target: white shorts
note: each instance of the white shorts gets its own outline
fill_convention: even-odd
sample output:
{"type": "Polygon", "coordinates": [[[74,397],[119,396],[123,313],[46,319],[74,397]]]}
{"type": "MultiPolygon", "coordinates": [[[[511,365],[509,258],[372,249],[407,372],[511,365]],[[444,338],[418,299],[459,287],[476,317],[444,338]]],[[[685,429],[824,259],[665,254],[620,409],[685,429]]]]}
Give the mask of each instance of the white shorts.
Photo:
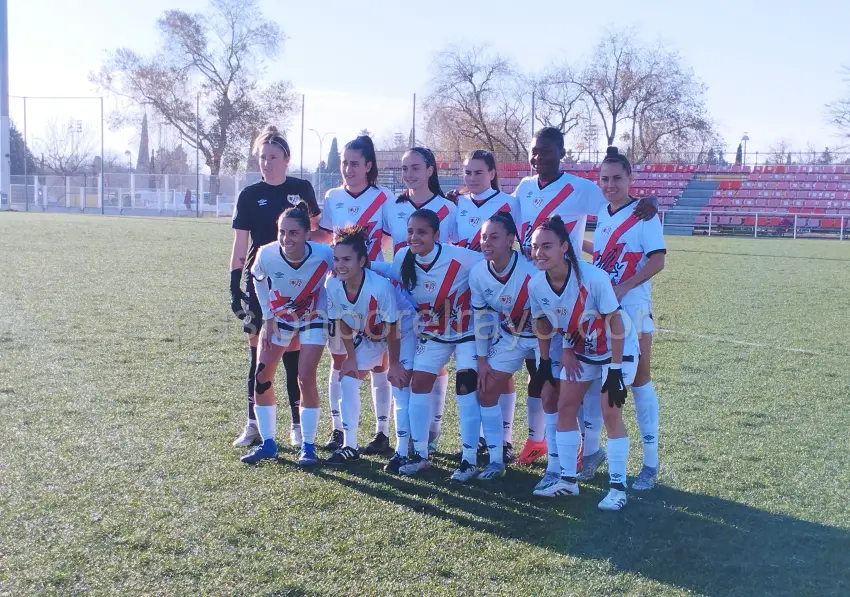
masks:
{"type": "Polygon", "coordinates": [[[327,336],[327,342],[329,350],[332,355],[345,355],[346,353],[341,334],[337,333],[336,326],[332,320],[329,324],[329,332],[327,336]]]}
{"type": "MultiPolygon", "coordinates": [[[[560,359],[563,348],[563,338],[561,334],[554,334],[550,340],[550,350],[549,359],[551,360],[552,368],[552,376],[556,379],[558,379],[562,368],[560,359]]],[[[535,354],[536,366],[539,366],[540,359],[539,344],[535,349],[535,354]]]]}
{"type": "MultiPolygon", "coordinates": [[[[577,381],[584,382],[600,379],[604,382],[607,377],[610,366],[610,361],[604,364],[594,364],[580,361],[582,368],[582,372],[577,381]]],[[[634,356],[631,361],[625,359],[629,358],[625,356],[622,365],[622,373],[625,386],[631,386],[635,378],[638,361],[638,357],[634,356]]],[[[560,372],[560,380],[566,380],[566,375],[562,368],[560,372]]]]}
{"type": "Polygon", "coordinates": [[[498,371],[512,375],[523,368],[526,359],[537,361],[536,353],[538,349],[538,342],[536,338],[526,338],[500,333],[496,341],[488,348],[487,360],[490,367],[498,371]]]}
{"type": "Polygon", "coordinates": [[[301,345],[324,345],[327,341],[327,331],[326,324],[309,324],[314,326],[307,329],[295,330],[290,330],[278,328],[277,333],[272,335],[271,342],[278,346],[289,346],[297,335],[301,345]]]}
{"type": "Polygon", "coordinates": [[[424,339],[419,339],[415,351],[413,370],[426,372],[438,375],[441,369],[449,362],[451,355],[455,354],[455,369],[458,371],[467,369],[478,370],[476,346],[473,340],[457,343],[447,343],[424,339]]]}
{"type": "Polygon", "coordinates": [[[652,305],[648,302],[625,305],[622,308],[628,316],[631,324],[634,328],[637,336],[644,334],[653,334],[655,330],[655,326],[652,311],[652,305]]]}
{"type": "MultiPolygon", "coordinates": [[[[364,339],[355,347],[355,353],[358,369],[361,371],[367,371],[383,364],[384,355],[387,351],[387,346],[386,342],[376,342],[364,339]]],[[[400,354],[399,361],[402,367],[406,370],[411,370],[418,340],[412,329],[403,335],[400,341],[400,354]]]]}

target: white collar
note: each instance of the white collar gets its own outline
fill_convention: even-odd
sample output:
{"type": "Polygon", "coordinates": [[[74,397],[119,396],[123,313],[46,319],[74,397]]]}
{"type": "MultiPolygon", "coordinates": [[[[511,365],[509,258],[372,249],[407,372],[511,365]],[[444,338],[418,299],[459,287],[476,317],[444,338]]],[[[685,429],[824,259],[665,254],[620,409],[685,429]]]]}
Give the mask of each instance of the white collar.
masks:
{"type": "Polygon", "coordinates": [[[418,255],[415,256],[416,261],[420,263],[429,263],[433,261],[439,249],[440,244],[436,242],[433,248],[428,254],[422,256],[418,255]]]}

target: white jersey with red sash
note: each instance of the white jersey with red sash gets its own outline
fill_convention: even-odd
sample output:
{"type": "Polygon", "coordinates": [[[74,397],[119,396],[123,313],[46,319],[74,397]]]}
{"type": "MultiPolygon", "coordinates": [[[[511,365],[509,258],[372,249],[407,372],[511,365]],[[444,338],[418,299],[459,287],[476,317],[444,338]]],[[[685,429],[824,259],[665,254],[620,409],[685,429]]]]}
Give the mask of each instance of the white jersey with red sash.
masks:
{"type": "Polygon", "coordinates": [[[364,339],[373,342],[381,342],[385,337],[385,324],[396,323],[400,318],[395,289],[390,280],[367,268],[364,272],[364,279],[356,296],[352,298],[347,291],[345,283],[333,276],[328,277],[326,283],[328,311],[328,319],[344,321],[355,334],[354,345],[358,346],[364,339]]]}
{"type": "MultiPolygon", "coordinates": [[[[640,220],[633,214],[638,200],[633,200],[612,213],[609,205],[599,212],[593,239],[594,250],[592,263],[609,274],[612,284],[616,285],[630,278],[643,268],[651,255],[657,252],[667,252],[659,218],[655,217],[647,221],[640,220]]],[[[647,280],[627,293],[621,301],[621,305],[644,304],[651,300],[651,283],[647,280]]]]}
{"type": "Polygon", "coordinates": [[[518,251],[513,251],[509,267],[502,275],[496,274],[490,262],[484,261],[477,263],[470,272],[471,303],[473,309],[480,310],[488,309],[498,313],[502,330],[509,335],[533,339],[535,337],[532,326],[529,298],[529,283],[538,272],[537,268],[518,251]]]}
{"type": "Polygon", "coordinates": [[[367,248],[370,260],[383,261],[382,244],[385,217],[384,212],[388,204],[395,202],[395,197],[390,190],[379,186],[370,186],[357,195],[351,193],[342,186],[327,191],[319,225],[321,229],[331,232],[349,225],[361,226],[367,230],[369,239],[367,248]]]}
{"type": "Polygon", "coordinates": [[[270,243],[261,247],[251,269],[264,319],[276,318],[279,329],[290,330],[302,330],[325,326],[327,320],[325,309],[326,301],[324,288],[325,278],[333,265],[333,250],[327,245],[306,241],[305,246],[306,258],[299,263],[293,263],[284,254],[278,242],[270,243]]]}
{"type": "Polygon", "coordinates": [[[458,196],[455,237],[457,245],[476,251],[480,251],[481,230],[484,222],[498,212],[506,212],[513,218],[518,231],[520,226],[520,214],[519,205],[516,198],[500,191],[490,190],[479,195],[465,194],[458,196]]]}
{"type": "Polygon", "coordinates": [[[418,209],[428,209],[436,213],[440,222],[440,243],[454,243],[454,237],[456,205],[443,196],[436,195],[417,207],[411,200],[402,197],[386,204],[383,226],[392,239],[394,255],[401,249],[407,246],[407,222],[411,214],[418,209]]]}
{"type": "Polygon", "coordinates": [[[523,178],[513,193],[519,203],[521,219],[520,235],[523,248],[529,247],[532,233],[537,226],[550,217],[556,215],[561,216],[577,254],[580,255],[588,215],[596,215],[607,203],[599,187],[591,181],[562,172],[558,179],[541,186],[537,175],[523,178]]]}
{"type": "MultiPolygon", "coordinates": [[[[418,314],[419,335],[439,342],[450,343],[465,342],[473,339],[473,331],[471,323],[469,275],[473,265],[483,259],[482,254],[444,243],[437,243],[429,256],[417,256],[414,265],[416,273],[416,285],[409,293],[418,314]]],[[[393,274],[398,280],[402,280],[402,264],[409,248],[404,246],[395,256],[393,262],[393,274]]]]}
{"type": "MultiPolygon", "coordinates": [[[[602,362],[610,358],[611,346],[608,327],[605,317],[620,308],[607,274],[590,263],[579,261],[580,284],[572,271],[564,287],[558,291],[551,286],[546,272],[540,271],[532,279],[529,285],[529,292],[532,316],[536,319],[545,317],[559,333],[564,335],[564,341],[574,347],[577,358],[586,362],[602,362]]],[[[625,322],[626,336],[624,354],[637,355],[637,341],[633,326],[625,322]]]]}

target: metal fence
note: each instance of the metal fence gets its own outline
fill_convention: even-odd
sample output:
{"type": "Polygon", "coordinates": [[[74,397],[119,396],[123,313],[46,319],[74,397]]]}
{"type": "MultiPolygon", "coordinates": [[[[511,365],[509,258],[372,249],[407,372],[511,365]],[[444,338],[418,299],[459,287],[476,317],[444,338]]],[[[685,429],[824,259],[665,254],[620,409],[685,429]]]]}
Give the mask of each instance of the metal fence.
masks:
{"type": "Polygon", "coordinates": [[[662,228],[665,234],[675,234],[717,236],[733,236],[759,238],[815,238],[844,240],[850,237],[850,215],[806,213],[794,213],[770,211],[746,211],[717,209],[697,210],[674,209],[660,212],[662,228]],[[664,222],[669,214],[676,214],[676,223],[664,222]],[[690,222],[682,223],[681,216],[685,216],[690,222]]]}

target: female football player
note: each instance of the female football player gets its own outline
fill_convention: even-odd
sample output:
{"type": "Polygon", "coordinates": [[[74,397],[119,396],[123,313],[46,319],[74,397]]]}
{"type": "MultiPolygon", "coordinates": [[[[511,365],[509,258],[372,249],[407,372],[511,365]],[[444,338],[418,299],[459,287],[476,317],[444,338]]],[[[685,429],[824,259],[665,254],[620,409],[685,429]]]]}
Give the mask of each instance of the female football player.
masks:
{"type": "MultiPolygon", "coordinates": [[[[564,334],[564,343],[559,370],[560,379],[555,440],[556,452],[560,467],[560,475],[553,475],[548,471],[533,493],[539,496],[578,495],[576,460],[581,441],[577,417],[579,408],[592,380],[604,379],[601,398],[603,417],[608,435],[609,493],[598,505],[602,510],[619,510],[626,504],[626,470],[629,442],[621,411],[626,397],[626,386],[632,384],[637,364],[637,344],[634,335],[628,333],[621,317],[619,304],[606,274],[589,263],[578,261],[570,240],[570,234],[559,216],[554,216],[541,224],[532,234],[532,256],[539,271],[529,284],[532,313],[536,321],[541,354],[548,348],[548,340],[553,333],[564,334]]],[[[543,403],[548,414],[553,412],[551,403],[543,403]]]]}
{"type": "MultiPolygon", "coordinates": [[[[629,196],[632,168],[627,158],[614,147],[610,147],[601,165],[599,180],[602,191],[609,204],[599,212],[593,239],[593,263],[608,273],[616,296],[638,336],[640,358],[632,387],[637,421],[643,444],[643,467],[631,487],[636,490],[648,490],[655,486],[659,464],[658,451],[659,419],[658,398],[651,379],[650,368],[652,337],[655,328],[652,316],[650,279],[664,268],[666,249],[659,218],[642,221],[635,214],[637,200],[629,196]]],[[[585,429],[585,461],[600,462],[605,458],[599,442],[601,420],[585,429]]],[[[586,420],[594,419],[593,414],[598,412],[598,389],[593,386],[586,396],[583,410],[586,420]]],[[[579,479],[584,480],[594,477],[595,467],[582,469],[579,479]]]]}
{"type": "Polygon", "coordinates": [[[311,466],[319,463],[314,447],[319,415],[319,402],[316,373],[327,338],[325,305],[324,280],[333,263],[333,251],[329,246],[309,241],[311,224],[305,204],[301,204],[285,210],[278,219],[278,241],[261,247],[251,270],[263,318],[255,386],[256,411],[258,426],[263,442],[241,460],[247,463],[254,463],[264,459],[276,458],[278,449],[275,442],[276,400],[273,384],[277,363],[287,348],[297,341],[301,347],[298,372],[298,381],[302,396],[301,415],[303,442],[298,457],[298,465],[311,466]]]}
{"type": "MultiPolygon", "coordinates": [[[[477,251],[481,251],[482,224],[493,215],[501,212],[506,213],[515,223],[520,220],[519,207],[516,198],[500,191],[496,162],[492,152],[480,149],[470,153],[464,163],[464,176],[465,192],[457,195],[456,237],[458,245],[477,251]]],[[[518,460],[522,464],[528,464],[545,451],[543,412],[541,398],[530,392],[527,404],[529,426],[529,438],[518,460]]],[[[507,383],[501,386],[504,390],[498,400],[503,416],[503,459],[506,464],[513,460],[512,432],[516,400],[513,378],[509,377],[507,383]]],[[[530,375],[535,365],[532,359],[525,363],[530,375]]]]}
{"type": "Polygon", "coordinates": [[[336,242],[334,246],[334,276],[328,277],[326,283],[329,319],[333,321],[347,353],[341,364],[342,386],[341,413],[344,432],[344,445],[333,453],[327,461],[329,464],[342,465],[359,458],[357,447],[357,433],[360,415],[360,384],[366,372],[382,362],[385,352],[389,352],[390,367],[388,376],[393,384],[393,395],[396,405],[397,452],[384,469],[396,473],[408,454],[410,430],[407,411],[409,399],[408,382],[416,345],[411,306],[389,280],[369,268],[366,230],[359,227],[347,227],[336,231],[336,242]]]}
{"type": "MultiPolygon", "coordinates": [[[[290,150],[287,142],[274,126],[269,126],[255,139],[252,153],[258,157],[262,180],[245,188],[240,192],[233,214],[234,239],[231,258],[230,287],[230,301],[232,312],[242,320],[248,343],[250,360],[247,381],[248,405],[247,409],[248,421],[242,433],[234,442],[235,447],[248,447],[260,441],[254,402],[258,338],[263,319],[250,270],[260,247],[276,240],[278,234],[277,219],[284,210],[301,201],[306,203],[315,228],[320,212],[312,185],[308,181],[288,176],[287,172],[290,160],[290,150]],[[242,290],[242,278],[246,278],[246,291],[242,290]]],[[[302,439],[299,414],[300,392],[297,380],[299,349],[296,343],[282,357],[286,375],[287,391],[292,417],[290,439],[292,446],[300,446],[302,439]]]]}
{"type": "MultiPolygon", "coordinates": [[[[343,185],[327,192],[324,201],[324,207],[319,227],[329,236],[339,229],[353,225],[366,229],[369,261],[383,261],[382,244],[384,233],[384,209],[396,199],[389,189],[378,185],[378,167],[374,144],[369,136],[360,136],[345,145],[342,162],[343,185]]],[[[372,368],[371,384],[376,420],[376,432],[374,438],[364,449],[364,453],[381,453],[389,451],[389,419],[391,404],[391,386],[387,377],[387,365],[386,360],[372,368]]],[[[343,445],[343,430],[339,402],[341,396],[340,367],[345,357],[345,349],[332,329],[329,338],[329,346],[333,360],[328,383],[328,390],[332,422],[332,434],[324,449],[335,450],[343,445]]]]}
{"type": "Polygon", "coordinates": [[[408,245],[397,253],[393,262],[393,272],[405,291],[409,293],[418,313],[417,332],[420,338],[414,359],[409,410],[412,437],[415,453],[409,462],[400,467],[401,474],[414,475],[431,466],[428,457],[428,433],[432,416],[431,394],[437,375],[454,353],[456,373],[456,388],[463,452],[460,467],[452,474],[452,479],[461,482],[469,481],[478,474],[476,449],[480,422],[480,415],[477,394],[477,364],[473,331],[471,325],[469,275],[471,266],[481,259],[481,254],[466,249],[439,242],[440,222],[436,213],[428,209],[414,211],[408,221],[408,245]]]}
{"type": "MultiPolygon", "coordinates": [[[[531,360],[529,388],[529,395],[539,397],[543,388],[536,374],[536,351],[538,347],[529,311],[528,284],[538,270],[519,252],[512,249],[518,235],[513,219],[507,212],[497,212],[482,224],[481,249],[485,260],[475,265],[470,275],[471,300],[475,319],[474,326],[478,363],[478,391],[484,435],[489,453],[490,463],[477,478],[485,480],[503,476],[505,472],[505,453],[497,448],[504,439],[505,415],[500,403],[504,397],[503,390],[516,372],[522,368],[524,362],[531,360]],[[492,318],[495,314],[499,330],[494,333],[492,318]]],[[[553,360],[557,360],[561,357],[556,349],[553,360]]],[[[554,388],[548,384],[550,393],[554,388]]]]}
{"type": "MultiPolygon", "coordinates": [[[[394,254],[407,245],[407,225],[409,217],[416,209],[429,209],[437,214],[443,234],[439,242],[447,243],[454,242],[454,236],[456,208],[454,202],[447,199],[440,185],[436,160],[434,154],[426,147],[413,147],[402,156],[402,171],[403,179],[408,188],[393,202],[386,205],[384,227],[391,236],[394,254]]],[[[435,410],[429,433],[429,452],[435,452],[442,428],[442,417],[445,405],[448,382],[448,373],[444,368],[439,374],[435,383],[432,402],[435,410]]]]}

